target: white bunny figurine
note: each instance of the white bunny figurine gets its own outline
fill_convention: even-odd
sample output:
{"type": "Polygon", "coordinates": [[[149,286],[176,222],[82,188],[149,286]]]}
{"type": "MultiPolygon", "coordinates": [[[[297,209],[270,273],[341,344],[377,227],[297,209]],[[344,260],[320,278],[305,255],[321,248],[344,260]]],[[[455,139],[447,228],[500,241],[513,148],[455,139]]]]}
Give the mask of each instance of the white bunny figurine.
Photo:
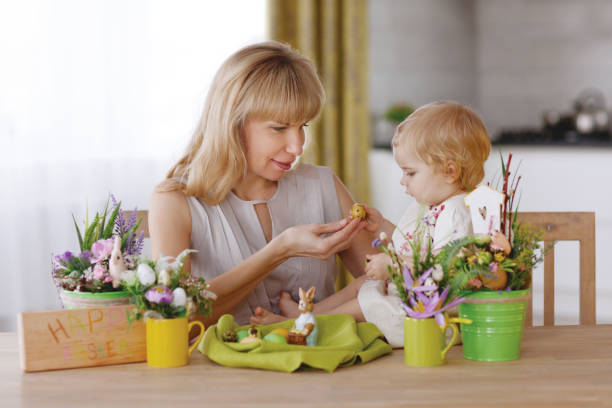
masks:
{"type": "Polygon", "coordinates": [[[315,293],[315,287],[311,287],[306,293],[300,286],[299,291],[299,295],[300,299],[298,307],[301,314],[295,321],[292,331],[296,331],[307,337],[306,338],[306,344],[309,346],[316,346],[318,333],[318,330],[315,317],[312,312],[314,307],[313,300],[315,293]]]}
{"type": "Polygon", "coordinates": [[[118,287],[121,282],[123,274],[127,271],[127,267],[123,261],[122,257],[121,248],[122,240],[120,236],[115,236],[113,248],[109,261],[109,274],[112,279],[112,284],[114,288],[118,287]]]}

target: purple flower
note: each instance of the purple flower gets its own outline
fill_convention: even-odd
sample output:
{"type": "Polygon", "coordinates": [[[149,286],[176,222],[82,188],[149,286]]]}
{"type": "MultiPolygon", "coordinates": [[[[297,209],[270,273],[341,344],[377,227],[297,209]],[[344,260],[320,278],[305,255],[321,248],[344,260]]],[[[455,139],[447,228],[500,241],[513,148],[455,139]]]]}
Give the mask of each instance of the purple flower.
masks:
{"type": "Polygon", "coordinates": [[[145,298],[152,303],[162,303],[169,304],[173,301],[173,296],[172,292],[167,287],[163,286],[155,286],[147,291],[145,294],[145,298]]]}
{"type": "Polygon", "coordinates": [[[135,225],[137,221],[137,208],[135,208],[131,214],[127,224],[125,232],[126,232],[133,228],[135,225]]]}
{"type": "Polygon", "coordinates": [[[372,244],[372,248],[376,248],[382,245],[381,239],[377,238],[373,240],[371,246],[372,244]]]}
{"type": "Polygon", "coordinates": [[[441,308],[448,294],[449,289],[448,285],[441,295],[437,292],[430,298],[427,297],[420,293],[417,293],[419,300],[423,307],[424,311],[416,310],[414,309],[419,309],[416,302],[412,306],[402,303],[402,307],[408,316],[415,319],[422,319],[429,318],[433,316],[440,327],[445,327],[446,324],[444,314],[443,312],[467,300],[464,297],[456,299],[441,308]]]}
{"type": "Polygon", "coordinates": [[[91,252],[87,250],[86,250],[82,252],[81,253],[79,256],[80,260],[84,262],[89,261],[91,257],[91,252]]]}
{"type": "Polygon", "coordinates": [[[72,252],[71,251],[67,251],[60,255],[55,255],[54,260],[58,265],[63,266],[69,263],[73,256],[72,252]]]}
{"type": "Polygon", "coordinates": [[[424,285],[424,283],[427,279],[433,272],[433,268],[430,268],[426,271],[414,282],[410,270],[404,265],[404,285],[407,290],[410,291],[416,292],[417,294],[421,292],[427,292],[438,289],[438,285],[424,285]]]}
{"type": "Polygon", "coordinates": [[[90,260],[92,263],[96,263],[105,259],[111,254],[113,247],[113,243],[114,239],[111,238],[106,240],[99,240],[93,243],[91,249],[92,256],[91,256],[90,260]]]}

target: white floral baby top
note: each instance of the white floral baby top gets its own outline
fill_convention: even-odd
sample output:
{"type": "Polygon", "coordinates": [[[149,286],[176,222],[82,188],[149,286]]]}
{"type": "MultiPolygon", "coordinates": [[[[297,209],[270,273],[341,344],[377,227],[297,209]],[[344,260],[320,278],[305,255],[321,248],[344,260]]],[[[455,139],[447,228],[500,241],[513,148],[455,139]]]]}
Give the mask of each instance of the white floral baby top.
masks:
{"type": "MultiPolygon", "coordinates": [[[[414,201],[403,214],[392,237],[393,245],[400,254],[407,257],[412,253],[407,239],[414,237],[420,218],[422,228],[425,228],[424,238],[433,240],[432,250],[438,249],[443,247],[451,241],[473,233],[470,213],[464,202],[465,192],[454,196],[435,207],[425,208],[414,201]]],[[[403,347],[403,320],[405,315],[402,309],[400,300],[393,284],[391,283],[387,294],[387,282],[382,280],[367,280],[362,286],[358,295],[358,300],[363,314],[366,320],[375,324],[382,332],[392,347],[403,347]]]]}

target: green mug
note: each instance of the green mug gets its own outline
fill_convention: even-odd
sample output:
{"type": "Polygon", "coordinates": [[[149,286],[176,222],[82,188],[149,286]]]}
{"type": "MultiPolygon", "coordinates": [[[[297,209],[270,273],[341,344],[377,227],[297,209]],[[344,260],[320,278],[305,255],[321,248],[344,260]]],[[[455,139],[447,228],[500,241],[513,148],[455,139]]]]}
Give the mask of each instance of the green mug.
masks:
{"type": "Polygon", "coordinates": [[[428,366],[438,366],[444,364],[446,355],[451,346],[454,344],[458,336],[458,329],[456,323],[461,323],[468,324],[472,322],[468,319],[458,318],[446,318],[446,325],[443,329],[438,325],[433,317],[425,319],[416,319],[405,317],[404,322],[404,356],[405,364],[409,366],[427,367],[428,366]],[[445,330],[449,325],[453,329],[453,334],[449,343],[445,347],[444,344],[446,339],[445,330]]]}

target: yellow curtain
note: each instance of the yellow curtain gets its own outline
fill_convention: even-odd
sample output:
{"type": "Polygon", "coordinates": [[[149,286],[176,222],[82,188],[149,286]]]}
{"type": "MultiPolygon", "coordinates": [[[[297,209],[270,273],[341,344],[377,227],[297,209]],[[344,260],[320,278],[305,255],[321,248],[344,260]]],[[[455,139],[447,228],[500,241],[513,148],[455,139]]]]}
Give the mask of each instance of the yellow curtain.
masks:
{"type": "MultiPolygon", "coordinates": [[[[305,161],[330,167],[346,185],[356,201],[369,203],[368,151],[370,147],[370,115],[369,111],[367,50],[368,38],[366,0],[268,0],[270,38],[287,43],[314,61],[326,92],[327,99],[319,120],[310,127],[310,143],[304,154],[305,161]]],[[[352,277],[344,271],[339,276],[337,288],[344,286],[352,277]]]]}

